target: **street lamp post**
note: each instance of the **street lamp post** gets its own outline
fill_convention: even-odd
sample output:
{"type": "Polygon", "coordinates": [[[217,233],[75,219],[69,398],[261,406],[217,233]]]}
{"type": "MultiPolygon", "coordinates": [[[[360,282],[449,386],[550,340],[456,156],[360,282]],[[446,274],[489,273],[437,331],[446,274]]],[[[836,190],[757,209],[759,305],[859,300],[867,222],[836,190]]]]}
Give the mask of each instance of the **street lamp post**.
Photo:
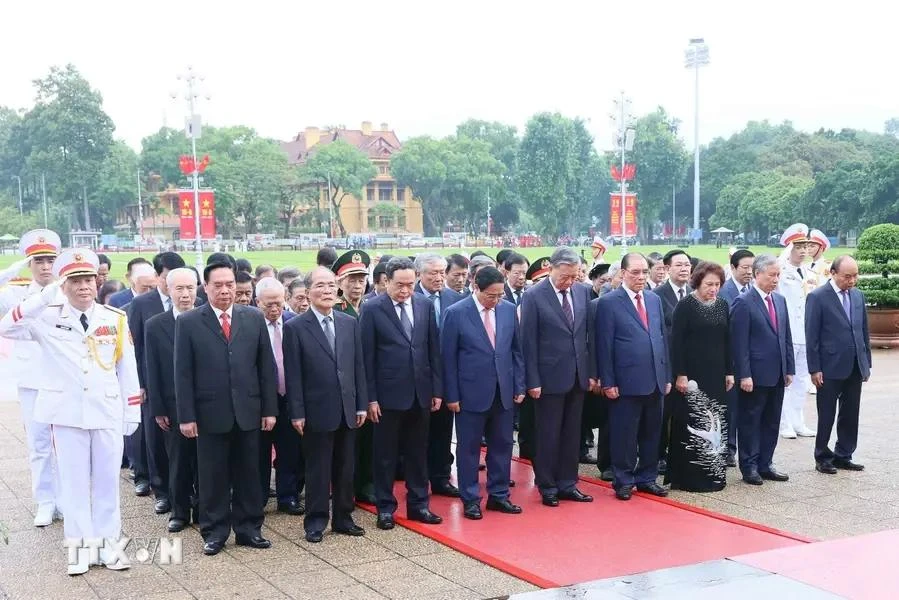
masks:
{"type": "Polygon", "coordinates": [[[701,67],[709,64],[709,52],[703,38],[692,38],[686,53],[685,67],[694,69],[695,79],[694,144],[694,203],[693,228],[695,232],[699,229],[700,211],[700,189],[699,156],[700,149],[699,142],[699,71],[701,67]]]}
{"type": "MultiPolygon", "coordinates": [[[[200,134],[200,115],[196,113],[196,103],[200,95],[198,89],[200,83],[205,79],[196,73],[192,67],[188,67],[187,74],[179,75],[177,79],[185,81],[187,90],[184,99],[188,102],[189,114],[186,130],[191,140],[191,154],[193,161],[192,184],[194,199],[194,220],[195,232],[196,268],[201,273],[203,268],[202,246],[200,220],[199,187],[199,167],[197,159],[196,141],[200,134]]],[[[172,94],[173,99],[178,95],[172,94]]]]}
{"type": "Polygon", "coordinates": [[[622,90],[619,99],[614,100],[618,109],[618,114],[611,117],[617,121],[617,141],[620,153],[620,220],[622,245],[621,250],[623,256],[628,253],[626,230],[626,212],[625,207],[627,186],[625,174],[625,153],[633,148],[635,130],[629,126],[630,116],[626,110],[631,101],[626,98],[622,90]]]}
{"type": "Polygon", "coordinates": [[[18,186],[18,204],[20,215],[24,214],[23,213],[22,190],[22,186],[21,177],[17,175],[13,175],[11,178],[17,180],[18,186]]]}

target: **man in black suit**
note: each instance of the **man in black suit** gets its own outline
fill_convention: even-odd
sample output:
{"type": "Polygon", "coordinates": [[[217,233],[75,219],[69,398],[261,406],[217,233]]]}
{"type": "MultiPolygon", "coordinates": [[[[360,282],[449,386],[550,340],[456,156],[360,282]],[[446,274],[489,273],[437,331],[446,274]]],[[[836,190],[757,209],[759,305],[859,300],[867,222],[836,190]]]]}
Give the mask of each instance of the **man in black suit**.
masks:
{"type": "MultiPolygon", "coordinates": [[[[662,260],[668,274],[668,279],[651,290],[662,299],[666,340],[670,338],[674,309],[678,303],[689,295],[692,291],[689,281],[692,269],[691,258],[687,253],[679,249],[675,249],[666,253],[662,260]]],[[[664,474],[667,469],[667,460],[672,411],[670,395],[666,395],[663,401],[663,410],[661,434],[659,449],[659,473],[664,474]]]]}
{"type": "Polygon", "coordinates": [[[530,264],[528,260],[523,255],[513,252],[507,256],[503,265],[506,278],[506,282],[504,287],[505,299],[517,306],[521,304],[521,298],[525,290],[526,278],[526,274],[530,264]]]}
{"type": "Polygon", "coordinates": [[[862,385],[870,376],[871,352],[864,296],[855,288],[858,277],[858,265],[852,257],[846,255],[835,258],[830,268],[831,278],[828,283],[810,293],[806,299],[805,324],[807,362],[812,381],[817,388],[818,426],[814,454],[817,472],[834,475],[838,469],[861,471],[865,467],[851,460],[857,445],[859,413],[862,385]],[[835,451],[830,450],[829,443],[835,419],[837,428],[835,451]]]}
{"type": "Polygon", "coordinates": [[[294,313],[283,310],[285,294],[284,286],[275,277],[262,277],[256,284],[256,304],[265,317],[265,322],[275,360],[276,376],[278,380],[278,412],[275,427],[270,431],[261,433],[260,446],[260,480],[264,506],[268,500],[271,481],[272,449],[275,449],[275,486],[278,511],[289,515],[303,515],[304,508],[298,497],[306,484],[301,441],[291,426],[286,393],[286,378],[283,354],[283,337],[286,324],[295,317],[294,313]]]}
{"type": "MultiPolygon", "coordinates": [[[[179,268],[168,272],[165,283],[172,301],[172,309],[149,318],[145,326],[146,393],[151,415],[162,432],[168,459],[168,485],[171,514],[168,525],[168,531],[174,533],[182,531],[191,521],[191,510],[196,511],[197,497],[196,440],[184,437],[180,431],[177,411],[174,372],[174,347],[176,318],[194,307],[197,289],[195,272],[187,268],[179,268]]],[[[198,523],[198,516],[195,511],[194,521],[198,523]]]]}
{"type": "Polygon", "coordinates": [[[577,489],[581,418],[584,391],[598,389],[594,366],[589,360],[587,311],[589,306],[589,289],[582,285],[575,285],[581,258],[568,247],[558,247],[549,259],[551,270],[548,277],[528,290],[521,302],[521,327],[528,394],[533,400],[536,413],[536,454],[533,461],[537,485],[541,493],[543,505],[556,507],[561,499],[589,503],[594,499],[577,489]]]}
{"type": "Polygon", "coordinates": [[[268,548],[272,543],[261,536],[261,527],[264,519],[259,470],[260,429],[268,432],[274,427],[277,413],[277,379],[274,358],[264,318],[257,309],[235,305],[235,272],[229,263],[214,263],[204,268],[204,280],[209,303],[183,314],[176,320],[175,353],[176,400],[181,432],[188,438],[197,438],[198,464],[200,491],[200,530],[205,541],[204,554],[215,555],[222,550],[233,525],[237,544],[257,548],[268,548]]]}
{"type": "MultiPolygon", "coordinates": [[[[431,493],[449,497],[460,497],[459,489],[451,483],[450,477],[454,458],[452,450],[452,441],[454,422],[454,414],[443,404],[440,409],[431,413],[430,418],[428,444],[428,471],[431,488],[431,493]]],[[[445,286],[446,258],[433,253],[422,253],[415,258],[415,267],[419,281],[415,288],[415,293],[428,299],[433,304],[438,330],[442,327],[443,313],[464,296],[445,286]]]]}
{"type": "MultiPolygon", "coordinates": [[[[170,299],[166,281],[169,271],[186,266],[184,260],[175,252],[162,252],[153,257],[153,267],[157,280],[156,288],[136,297],[126,307],[128,322],[135,346],[135,351],[142,396],[146,399],[145,323],[152,317],[170,309],[172,304],[170,299]]],[[[161,430],[155,423],[149,404],[145,400],[141,406],[141,425],[135,435],[142,438],[147,458],[146,462],[149,478],[149,484],[155,495],[155,513],[160,514],[168,513],[171,507],[168,488],[169,474],[168,469],[169,461],[164,437],[161,430]]],[[[137,476],[134,484],[138,485],[137,476]]]]}
{"type": "Polygon", "coordinates": [[[354,508],[354,472],[356,431],[365,422],[368,405],[360,328],[356,318],[333,309],[337,299],[337,286],[334,274],[325,267],[316,267],[306,277],[306,285],[310,298],[310,309],[286,325],[284,331],[284,359],[291,424],[301,436],[307,458],[305,465],[307,486],[305,528],[306,540],[312,543],[321,542],[329,519],[329,493],[332,499],[332,532],[361,537],[365,531],[353,521],[351,514],[354,508]]]}
{"type": "Polygon", "coordinates": [[[385,530],[393,528],[397,502],[393,490],[398,452],[403,456],[407,493],[407,518],[429,524],[439,524],[443,519],[430,511],[427,464],[427,445],[430,413],[439,409],[442,402],[442,369],[436,316],[433,304],[424,297],[414,294],[415,270],[412,261],[405,257],[394,257],[387,264],[388,292],[368,302],[361,316],[362,341],[368,387],[368,417],[375,424],[373,438],[375,491],[378,511],[377,526],[385,530]]]}

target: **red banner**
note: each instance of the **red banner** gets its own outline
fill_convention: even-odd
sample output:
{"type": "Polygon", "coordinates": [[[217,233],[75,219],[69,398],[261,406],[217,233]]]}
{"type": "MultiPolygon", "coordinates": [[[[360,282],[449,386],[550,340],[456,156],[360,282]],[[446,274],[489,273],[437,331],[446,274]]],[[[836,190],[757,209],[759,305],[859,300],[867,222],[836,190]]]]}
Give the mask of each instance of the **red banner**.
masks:
{"type": "MultiPolygon", "coordinates": [[[[201,239],[207,240],[214,239],[216,235],[215,206],[214,190],[199,190],[199,203],[200,229],[201,239]]],[[[194,194],[193,190],[179,190],[180,232],[180,240],[195,240],[195,229],[194,194]]]]}
{"type": "MultiPolygon", "coordinates": [[[[637,198],[635,193],[625,193],[625,200],[624,216],[625,222],[625,236],[630,237],[637,235],[637,198]]],[[[610,193],[610,235],[615,236],[621,236],[621,193],[610,193]]]]}
{"type": "Polygon", "coordinates": [[[614,181],[619,182],[623,179],[626,181],[634,180],[635,177],[636,165],[631,163],[625,163],[623,171],[622,171],[617,164],[612,164],[609,170],[614,181]]]}

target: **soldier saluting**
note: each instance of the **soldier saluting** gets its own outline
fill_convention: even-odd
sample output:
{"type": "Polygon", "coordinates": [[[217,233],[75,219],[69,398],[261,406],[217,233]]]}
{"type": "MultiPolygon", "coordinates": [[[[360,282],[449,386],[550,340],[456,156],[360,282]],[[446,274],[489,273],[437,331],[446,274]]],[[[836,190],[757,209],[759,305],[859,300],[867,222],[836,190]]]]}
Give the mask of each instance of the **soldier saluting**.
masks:
{"type": "Polygon", "coordinates": [[[71,249],[60,253],[53,265],[53,275],[58,279],[23,301],[0,319],[0,335],[14,339],[34,340],[42,349],[42,369],[53,376],[40,379],[33,416],[36,422],[50,424],[57,454],[60,483],[60,495],[65,511],[63,527],[69,554],[68,574],[75,575],[86,573],[92,562],[116,570],[128,568],[131,564],[111,547],[121,535],[119,476],[124,436],[134,433],[140,420],[139,406],[141,398],[133,346],[124,311],[95,303],[96,283],[99,260],[95,253],[86,249],[71,249]],[[81,540],[104,539],[104,546],[94,558],[81,540]]]}

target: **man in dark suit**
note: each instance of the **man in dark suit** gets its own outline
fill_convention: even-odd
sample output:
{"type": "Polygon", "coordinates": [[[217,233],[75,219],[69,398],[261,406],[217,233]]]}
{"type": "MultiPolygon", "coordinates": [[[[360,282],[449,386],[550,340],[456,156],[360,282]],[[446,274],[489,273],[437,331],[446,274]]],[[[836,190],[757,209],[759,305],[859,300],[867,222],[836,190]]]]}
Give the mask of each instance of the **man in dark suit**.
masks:
{"type": "MultiPolygon", "coordinates": [[[[453,413],[444,404],[439,410],[432,412],[430,416],[428,443],[428,472],[431,488],[431,493],[451,497],[459,497],[459,489],[451,483],[450,477],[453,462],[452,439],[454,420],[453,413]]],[[[422,253],[417,256],[415,261],[416,273],[419,279],[414,291],[432,302],[439,332],[442,325],[444,311],[464,297],[445,285],[446,258],[432,253],[422,253]]]]}
{"type": "Polygon", "coordinates": [[[521,508],[509,501],[509,481],[513,442],[513,406],[524,399],[524,365],[520,344],[519,324],[514,304],[502,300],[504,282],[502,274],[492,267],[486,267],[479,272],[475,282],[477,292],[445,311],[441,340],[447,408],[456,414],[457,446],[457,469],[464,516],[475,521],[482,518],[478,478],[481,439],[486,439],[487,453],[487,509],[512,514],[520,514],[521,508]]]}
{"type": "Polygon", "coordinates": [[[310,309],[286,325],[284,331],[284,359],[291,424],[302,437],[307,459],[305,463],[307,484],[305,528],[306,540],[312,543],[321,542],[329,519],[329,494],[332,499],[332,532],[361,537],[365,531],[353,521],[351,514],[354,508],[354,475],[355,453],[354,444],[357,430],[365,422],[368,405],[360,328],[356,318],[333,309],[337,299],[337,284],[334,274],[325,267],[316,267],[306,277],[306,285],[310,298],[310,309]]]}
{"type": "Polygon", "coordinates": [[[648,262],[641,253],[628,253],[621,261],[622,286],[600,297],[596,307],[595,343],[601,384],[608,401],[611,455],[616,497],[621,500],[630,500],[634,489],[658,496],[667,496],[667,490],[656,482],[658,474],[658,446],[661,436],[662,398],[671,390],[671,372],[661,299],[653,293],[646,293],[645,284],[649,274],[648,262]]]}
{"type": "Polygon", "coordinates": [[[180,431],[177,410],[174,371],[174,347],[176,318],[194,307],[197,287],[195,274],[191,269],[179,268],[168,272],[166,284],[172,303],[172,309],[154,316],[147,320],[145,328],[146,392],[150,413],[161,430],[168,460],[168,486],[171,514],[168,525],[168,531],[174,533],[182,531],[191,521],[191,511],[194,510],[194,522],[199,521],[196,511],[197,497],[196,440],[184,437],[180,431]]]}
{"type": "Polygon", "coordinates": [[[134,287],[138,284],[132,280],[133,269],[136,265],[141,263],[149,265],[149,261],[142,257],[137,257],[127,262],[125,278],[128,284],[127,288],[111,295],[108,300],[109,305],[117,308],[121,308],[131,302],[135,296],[134,287]]]}
{"type": "Polygon", "coordinates": [[[526,280],[526,274],[530,265],[528,260],[523,255],[513,252],[507,256],[503,265],[505,270],[506,282],[504,289],[505,295],[505,299],[517,306],[520,305],[521,298],[525,290],[526,280]]]}
{"type": "MultiPolygon", "coordinates": [[[[741,294],[750,289],[752,280],[752,267],[755,255],[750,251],[743,248],[734,252],[730,257],[731,276],[721,288],[719,296],[727,302],[728,308],[732,306],[735,299],[741,294]]],[[[738,386],[733,386],[727,393],[727,419],[728,431],[727,439],[728,453],[726,459],[727,467],[736,467],[736,461],[738,430],[738,408],[739,390],[738,386]]]]}
{"type": "Polygon", "coordinates": [[[545,505],[555,507],[563,500],[591,503],[592,497],[584,494],[577,488],[581,417],[584,390],[596,389],[595,366],[589,363],[587,311],[589,304],[589,290],[581,285],[575,285],[581,258],[568,247],[558,247],[549,259],[551,269],[548,277],[528,290],[520,305],[523,354],[525,359],[527,392],[534,402],[536,417],[536,453],[533,461],[537,485],[545,505]]]}
{"type": "Polygon", "coordinates": [[[257,309],[235,305],[235,272],[229,263],[214,263],[204,268],[204,280],[209,304],[183,314],[176,320],[175,353],[176,400],[181,432],[187,437],[197,438],[198,464],[200,491],[200,529],[205,542],[204,553],[213,556],[222,550],[233,525],[237,544],[257,548],[268,548],[272,544],[261,536],[261,527],[264,519],[259,470],[260,429],[268,432],[274,427],[277,413],[277,379],[274,358],[264,318],[257,309]]]}
{"type": "Polygon", "coordinates": [[[443,394],[442,371],[437,324],[434,305],[421,295],[414,294],[415,270],[412,261],[405,257],[394,257],[387,264],[388,292],[368,302],[360,320],[369,399],[368,418],[375,424],[373,435],[375,493],[377,501],[377,527],[385,530],[393,528],[397,502],[393,490],[398,453],[403,453],[407,494],[407,518],[434,525],[443,519],[430,511],[427,464],[427,446],[430,412],[440,409],[443,394]]]}
{"type": "MultiPolygon", "coordinates": [[[[145,324],[150,318],[172,308],[166,281],[169,271],[186,266],[179,254],[172,252],[164,252],[154,255],[151,274],[155,274],[156,288],[136,296],[126,308],[129,326],[135,346],[135,352],[142,395],[146,398],[146,362],[144,354],[145,348],[145,324]]],[[[150,486],[153,490],[155,498],[155,513],[160,514],[168,513],[171,509],[168,487],[169,475],[168,468],[169,462],[162,430],[156,425],[148,403],[144,401],[141,407],[142,422],[131,440],[142,440],[142,444],[138,443],[138,447],[145,457],[150,486]]],[[[143,264],[134,266],[133,276],[137,285],[141,285],[143,264]]],[[[135,475],[135,486],[139,483],[135,475]]]]}
{"type": "MultiPolygon", "coordinates": [[[[692,291],[689,281],[692,268],[690,256],[681,249],[675,249],[666,253],[662,260],[668,275],[667,280],[653,288],[652,292],[658,295],[662,300],[666,340],[670,337],[674,309],[679,301],[687,297],[692,291]]],[[[667,469],[667,460],[671,421],[671,401],[667,395],[663,401],[663,410],[661,432],[661,438],[659,446],[659,472],[664,474],[667,469]]]]}
{"type": "Polygon", "coordinates": [[[805,320],[807,361],[813,384],[818,388],[816,397],[818,416],[818,425],[814,455],[818,472],[834,475],[838,469],[861,471],[865,467],[851,460],[857,444],[860,401],[862,385],[870,377],[871,355],[868,325],[864,297],[855,287],[858,277],[858,265],[852,257],[845,255],[836,258],[830,266],[831,278],[828,283],[810,293],[806,300],[805,320]],[[829,443],[835,418],[837,427],[837,439],[834,452],[830,450],[829,443]]]}
{"type": "Polygon", "coordinates": [[[773,457],[778,439],[784,388],[791,383],[795,370],[790,324],[785,299],[775,292],[780,274],[780,268],[775,258],[768,255],[760,255],[754,259],[753,268],[754,283],[750,289],[733,301],[730,319],[732,352],[736,377],[740,384],[739,409],[739,463],[744,482],[754,485],[761,485],[764,479],[787,482],[788,476],[777,471],[773,465],[773,457]]]}
{"type": "Polygon", "coordinates": [[[272,450],[275,450],[275,469],[277,508],[279,512],[292,515],[303,515],[304,508],[298,497],[305,486],[305,478],[301,441],[291,426],[286,390],[285,364],[283,354],[283,338],[286,324],[297,315],[283,310],[285,292],[283,284],[273,277],[264,277],[256,283],[256,303],[263,315],[275,359],[275,373],[278,380],[278,412],[275,427],[270,431],[261,432],[259,461],[261,490],[263,495],[263,506],[267,503],[271,482],[272,450]]]}

